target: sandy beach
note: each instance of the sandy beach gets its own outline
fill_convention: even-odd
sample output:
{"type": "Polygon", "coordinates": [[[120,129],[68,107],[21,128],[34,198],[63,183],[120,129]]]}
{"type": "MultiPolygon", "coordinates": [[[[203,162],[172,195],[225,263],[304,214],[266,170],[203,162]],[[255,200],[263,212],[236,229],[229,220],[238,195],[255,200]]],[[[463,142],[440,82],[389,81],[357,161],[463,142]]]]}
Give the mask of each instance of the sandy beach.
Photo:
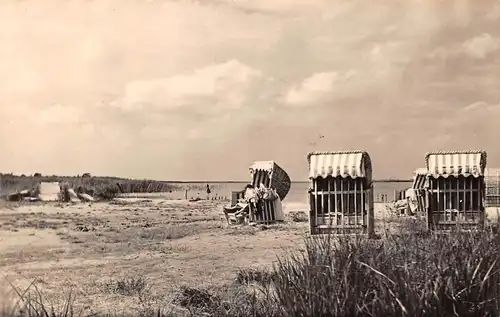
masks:
{"type": "MultiPolygon", "coordinates": [[[[167,301],[180,285],[223,285],[231,282],[239,268],[263,267],[270,266],[277,257],[289,251],[297,251],[303,249],[303,239],[308,233],[308,222],[293,222],[287,215],[285,223],[263,227],[228,227],[226,221],[220,219],[222,207],[228,202],[205,201],[191,202],[180,200],[122,198],[109,202],[88,204],[62,205],[53,203],[27,205],[10,208],[5,207],[0,210],[0,276],[21,288],[26,286],[35,279],[40,279],[50,295],[56,297],[62,296],[72,290],[78,294],[78,303],[99,311],[133,309],[137,304],[136,297],[118,295],[108,288],[114,281],[132,276],[140,276],[150,280],[151,297],[167,301]]],[[[298,202],[284,203],[285,216],[294,211],[307,211],[307,204],[298,202]]],[[[3,292],[12,291],[7,282],[3,292]]]]}
{"type": "MultiPolygon", "coordinates": [[[[293,211],[307,211],[307,204],[300,202],[284,203],[285,223],[263,227],[228,227],[226,222],[220,218],[222,207],[228,202],[169,200],[153,197],[148,199],[140,198],[122,198],[100,203],[59,204],[53,203],[16,206],[4,206],[0,211],[0,276],[22,289],[37,278],[50,298],[60,299],[71,291],[76,293],[78,307],[108,312],[136,309],[139,304],[137,296],[118,294],[113,288],[117,281],[129,278],[143,278],[148,281],[148,300],[165,303],[171,301],[176,291],[182,285],[210,286],[225,285],[233,281],[239,268],[269,267],[279,256],[291,251],[303,250],[303,239],[308,233],[308,222],[293,222],[289,215],[293,211]]],[[[376,232],[381,233],[396,225],[398,221],[385,214],[385,204],[375,204],[376,232]]],[[[2,298],[15,297],[12,288],[8,283],[4,283],[2,293],[9,295],[2,298]]],[[[490,211],[489,220],[496,211],[490,211]]]]}

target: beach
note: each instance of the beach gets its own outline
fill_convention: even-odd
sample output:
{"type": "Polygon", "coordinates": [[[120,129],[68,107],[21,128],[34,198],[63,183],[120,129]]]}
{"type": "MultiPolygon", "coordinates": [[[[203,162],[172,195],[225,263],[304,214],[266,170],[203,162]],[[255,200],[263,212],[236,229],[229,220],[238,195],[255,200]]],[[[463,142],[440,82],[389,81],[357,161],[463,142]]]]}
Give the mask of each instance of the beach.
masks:
{"type": "MultiPolygon", "coordinates": [[[[148,299],[168,303],[180,285],[224,285],[234,281],[238,268],[270,267],[277,257],[292,252],[303,250],[304,237],[308,235],[309,228],[305,218],[300,222],[293,221],[289,214],[297,211],[308,212],[307,200],[287,199],[283,202],[285,222],[281,224],[254,227],[248,226],[228,227],[225,219],[221,218],[222,207],[230,202],[222,200],[200,200],[195,202],[179,199],[165,199],[170,193],[135,194],[105,202],[68,204],[52,203],[40,203],[4,204],[0,211],[0,276],[21,289],[38,279],[49,298],[60,298],[71,291],[76,292],[78,307],[90,307],[97,311],[133,310],[137,308],[137,296],[124,295],[114,289],[119,281],[129,278],[140,278],[148,281],[148,299]]],[[[11,285],[6,282],[3,292],[15,298],[11,285]]],[[[383,204],[376,204],[376,209],[383,210],[383,204]]]]}
{"type": "MultiPolygon", "coordinates": [[[[18,297],[14,290],[22,291],[35,281],[48,301],[61,304],[70,293],[76,295],[73,306],[87,313],[97,312],[101,313],[134,312],[144,309],[144,305],[161,305],[173,310],[180,309],[173,301],[181,286],[214,288],[234,283],[239,270],[261,270],[272,267],[276,260],[288,254],[304,251],[304,242],[309,232],[307,217],[300,220],[295,219],[290,215],[301,211],[307,216],[308,210],[307,201],[293,194],[282,203],[286,222],[267,226],[228,226],[225,219],[221,217],[222,208],[230,202],[223,200],[204,200],[194,201],[167,198],[173,193],[127,194],[107,202],[81,203],[4,203],[0,211],[0,277],[5,280],[1,293],[6,306],[12,305],[18,297]]],[[[397,231],[405,220],[388,213],[385,203],[375,203],[375,228],[377,235],[397,231]]],[[[496,210],[490,210],[491,217],[496,215],[496,210]]],[[[423,219],[419,224],[425,226],[423,219]]]]}

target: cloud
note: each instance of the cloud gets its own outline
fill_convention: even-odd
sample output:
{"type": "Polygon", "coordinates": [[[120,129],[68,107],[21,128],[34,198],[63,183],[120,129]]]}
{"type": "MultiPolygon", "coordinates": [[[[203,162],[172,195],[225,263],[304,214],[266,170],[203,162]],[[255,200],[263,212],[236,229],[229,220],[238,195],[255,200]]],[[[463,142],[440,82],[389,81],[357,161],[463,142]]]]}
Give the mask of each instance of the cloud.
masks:
{"type": "Polygon", "coordinates": [[[41,109],[31,121],[44,125],[58,124],[71,125],[83,123],[85,119],[85,113],[83,108],[69,105],[56,104],[49,107],[41,109]]]}
{"type": "MultiPolygon", "coordinates": [[[[479,101],[471,104],[463,108],[463,112],[469,115],[471,114],[492,115],[495,113],[499,113],[500,115],[500,103],[492,104],[483,101],[479,101]]],[[[496,118],[491,118],[497,120],[499,118],[498,117],[496,118]]]]}
{"type": "Polygon", "coordinates": [[[336,72],[327,72],[317,73],[303,80],[303,82],[299,85],[291,88],[285,96],[284,103],[290,106],[301,106],[312,105],[320,103],[333,91],[340,93],[340,89],[336,86],[341,85],[355,75],[355,71],[351,71],[340,75],[336,72]]]}
{"type": "Polygon", "coordinates": [[[450,47],[438,47],[428,54],[428,57],[432,59],[449,59],[454,58],[456,59],[463,56],[478,60],[483,60],[500,49],[500,41],[488,33],[483,33],[483,34],[470,38],[458,45],[456,44],[450,47]]]}
{"type": "Polygon", "coordinates": [[[486,15],[486,18],[490,20],[497,21],[495,20],[500,20],[500,4],[498,1],[493,7],[491,10],[490,9],[486,15]]]}
{"type": "MultiPolygon", "coordinates": [[[[304,10],[320,10],[330,2],[327,0],[276,0],[272,1],[262,0],[216,0],[206,1],[199,1],[201,2],[216,3],[228,5],[229,6],[243,11],[249,13],[271,14],[282,15],[300,12],[304,13],[304,10]]],[[[336,10],[332,8],[331,12],[336,10]]],[[[343,7],[340,4],[339,7],[343,7]]]]}
{"type": "Polygon", "coordinates": [[[230,109],[238,109],[246,105],[249,98],[249,94],[254,92],[253,88],[263,77],[262,72],[240,62],[236,60],[231,60],[223,63],[206,66],[189,73],[177,75],[171,77],[158,79],[132,81],[126,85],[123,98],[114,105],[125,110],[174,110],[182,108],[187,108],[191,111],[208,115],[230,109]]]}
{"type": "Polygon", "coordinates": [[[481,35],[468,40],[462,44],[462,48],[463,52],[474,58],[479,59],[483,59],[488,55],[499,50],[500,46],[500,43],[498,39],[493,38],[490,34],[485,33],[481,35]]]}
{"type": "Polygon", "coordinates": [[[440,144],[440,148],[484,148],[490,153],[498,154],[496,151],[496,147],[492,146],[496,143],[497,135],[496,127],[497,121],[500,116],[500,102],[493,102],[477,101],[462,107],[451,110],[445,115],[443,115],[438,124],[443,129],[443,133],[448,136],[442,144],[440,144]]]}
{"type": "Polygon", "coordinates": [[[383,2],[314,0],[226,0],[84,1],[47,0],[40,3],[5,1],[0,4],[0,126],[2,135],[13,136],[0,139],[4,154],[0,158],[0,165],[11,170],[37,169],[68,173],[83,166],[91,173],[171,179],[218,178],[247,178],[247,164],[254,159],[274,159],[285,166],[293,179],[304,179],[304,153],[315,149],[310,144],[320,132],[325,136],[324,142],[315,146],[333,150],[337,148],[363,148],[369,151],[377,165],[376,174],[384,177],[401,176],[422,164],[423,154],[434,147],[490,146],[493,158],[500,155],[494,144],[500,81],[500,62],[498,5],[489,1],[457,0],[447,5],[432,0],[383,2]],[[387,145],[397,160],[387,160],[387,145]],[[221,153],[233,153],[234,159],[221,159],[221,153]],[[349,129],[360,125],[364,129],[349,129]]]}

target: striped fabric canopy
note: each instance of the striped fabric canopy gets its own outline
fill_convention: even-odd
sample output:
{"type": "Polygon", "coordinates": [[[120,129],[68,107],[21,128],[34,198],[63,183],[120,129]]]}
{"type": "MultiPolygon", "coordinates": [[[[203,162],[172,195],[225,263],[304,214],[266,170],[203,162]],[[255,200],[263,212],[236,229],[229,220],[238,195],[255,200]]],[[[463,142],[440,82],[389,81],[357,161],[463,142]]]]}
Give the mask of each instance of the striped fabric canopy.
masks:
{"type": "Polygon", "coordinates": [[[414,189],[421,189],[425,188],[426,182],[427,172],[427,168],[419,168],[415,170],[414,175],[414,181],[412,187],[414,189]]]}
{"type": "Polygon", "coordinates": [[[275,165],[275,162],[273,161],[257,161],[253,163],[253,164],[250,168],[250,172],[252,173],[256,171],[265,171],[269,173],[271,173],[272,172],[275,165]]]}
{"type": "Polygon", "coordinates": [[[358,178],[356,177],[366,178],[371,184],[372,172],[371,158],[366,151],[340,151],[338,152],[312,152],[308,154],[309,170],[309,178],[314,179],[320,177],[325,178],[329,176],[347,178],[345,177],[358,178]]]}
{"type": "Polygon", "coordinates": [[[426,158],[427,171],[429,175],[435,178],[440,177],[457,176],[461,175],[466,177],[471,175],[475,177],[483,176],[486,165],[486,151],[449,151],[447,152],[433,152],[427,153],[426,158]]]}
{"type": "Polygon", "coordinates": [[[276,190],[281,200],[284,200],[290,189],[291,185],[291,180],[289,176],[284,169],[279,166],[276,162],[272,161],[256,161],[249,169],[253,179],[253,186],[259,186],[265,179],[265,185],[276,190]]]}

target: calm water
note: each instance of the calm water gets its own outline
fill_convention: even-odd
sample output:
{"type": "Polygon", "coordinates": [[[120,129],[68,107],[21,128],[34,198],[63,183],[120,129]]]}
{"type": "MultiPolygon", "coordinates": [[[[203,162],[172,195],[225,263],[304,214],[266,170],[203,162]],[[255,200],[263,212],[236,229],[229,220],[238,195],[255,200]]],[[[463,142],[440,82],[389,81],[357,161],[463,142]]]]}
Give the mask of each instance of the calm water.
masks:
{"type": "MultiPolygon", "coordinates": [[[[374,197],[376,201],[382,194],[386,195],[388,200],[390,201],[394,199],[394,190],[402,190],[411,187],[411,182],[374,182],[374,197]]],[[[308,183],[304,182],[293,182],[290,191],[285,199],[286,202],[301,203],[307,202],[307,195],[308,183]]],[[[211,192],[212,192],[211,196],[216,195],[219,197],[231,197],[231,191],[242,190],[246,183],[242,182],[240,183],[224,183],[210,184],[211,192]]],[[[191,183],[187,184],[180,184],[184,187],[191,187],[188,191],[188,198],[200,196],[201,197],[206,196],[206,183],[191,183]]],[[[180,199],[184,198],[185,192],[183,191],[175,191],[167,195],[169,195],[171,199],[180,199]]]]}

